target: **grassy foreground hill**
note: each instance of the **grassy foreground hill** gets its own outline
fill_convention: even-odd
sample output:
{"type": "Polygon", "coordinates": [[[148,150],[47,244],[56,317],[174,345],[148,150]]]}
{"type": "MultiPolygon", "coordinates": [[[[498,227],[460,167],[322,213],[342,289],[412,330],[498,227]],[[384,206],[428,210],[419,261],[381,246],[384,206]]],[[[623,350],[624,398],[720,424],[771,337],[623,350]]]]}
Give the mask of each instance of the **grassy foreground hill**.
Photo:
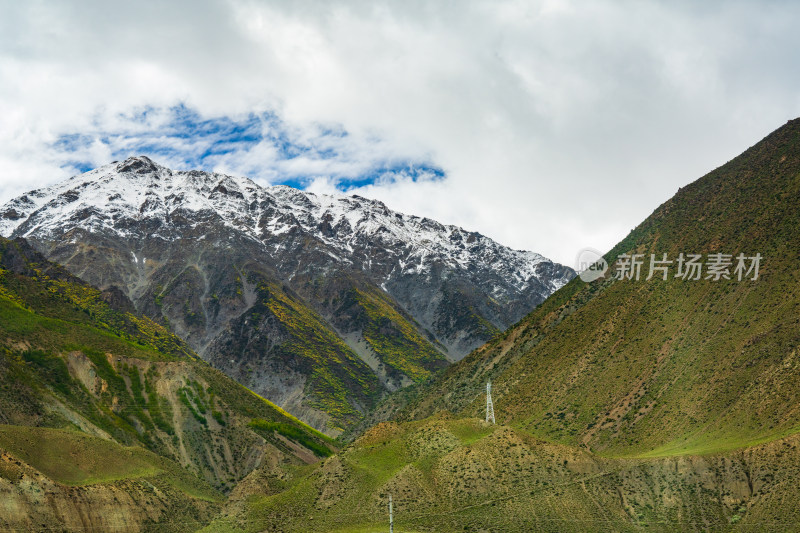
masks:
{"type": "Polygon", "coordinates": [[[606,458],[579,448],[540,440],[526,431],[507,426],[490,425],[478,419],[437,416],[425,420],[401,423],[385,422],[370,429],[343,452],[301,473],[278,493],[262,491],[257,470],[241,486],[246,497],[233,498],[224,515],[212,522],[204,532],[246,532],[269,531],[363,533],[386,530],[388,523],[387,495],[393,495],[395,532],[490,532],[731,531],[739,527],[746,531],[788,531],[797,529],[799,488],[794,481],[800,476],[799,435],[750,448],[740,453],[657,458],[606,458]]]}
{"type": "Polygon", "coordinates": [[[331,441],[198,359],[183,341],[157,323],[133,314],[131,303],[115,291],[100,292],[40,256],[22,240],[0,240],[0,512],[0,530],[75,529],[134,531],[193,531],[208,522],[236,483],[258,467],[279,478],[296,468],[332,454],[331,441]]]}
{"type": "Polygon", "coordinates": [[[800,458],[800,264],[800,119],[788,123],[740,156],[679,191],[605,256],[612,267],[604,278],[588,283],[575,279],[520,322],[431,381],[393,396],[378,412],[395,420],[373,427],[342,452],[303,474],[279,494],[252,491],[247,499],[233,502],[213,526],[234,531],[374,531],[387,525],[386,497],[394,495],[398,531],[785,531],[798,530],[800,458]],[[658,275],[647,281],[650,254],[665,255],[674,260],[681,254],[732,254],[731,279],[681,279],[673,262],[666,281],[658,275]],[[614,279],[615,261],[621,254],[643,254],[646,262],[640,279],[614,279]],[[762,256],[758,279],[735,279],[735,256],[762,256]],[[492,379],[498,427],[483,424],[485,382],[492,379]]]}

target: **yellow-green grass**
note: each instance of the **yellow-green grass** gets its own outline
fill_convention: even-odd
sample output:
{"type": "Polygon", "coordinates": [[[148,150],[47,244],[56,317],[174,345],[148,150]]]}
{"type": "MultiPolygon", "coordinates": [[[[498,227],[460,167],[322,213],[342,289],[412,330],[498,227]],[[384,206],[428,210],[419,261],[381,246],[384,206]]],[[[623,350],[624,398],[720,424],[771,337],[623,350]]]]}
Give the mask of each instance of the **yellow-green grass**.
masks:
{"type": "Polygon", "coordinates": [[[672,441],[652,450],[643,453],[630,455],[618,454],[614,457],[625,457],[650,458],[680,456],[697,456],[726,453],[734,450],[750,448],[785,438],[800,432],[800,425],[795,427],[760,435],[734,434],[723,435],[705,434],[701,431],[683,438],[672,441]]]}
{"type": "Polygon", "coordinates": [[[455,419],[448,423],[449,431],[459,438],[462,445],[469,445],[474,443],[486,436],[490,434],[495,430],[496,426],[492,425],[482,424],[477,419],[455,419]]]}
{"type": "Polygon", "coordinates": [[[12,454],[38,470],[54,481],[68,485],[87,485],[127,479],[155,476],[162,472],[146,455],[141,448],[121,446],[115,443],[72,430],[32,427],[0,425],[0,445],[12,454]]]}
{"type": "Polygon", "coordinates": [[[306,431],[326,442],[330,444],[336,443],[336,439],[330,437],[310,426],[296,417],[275,404],[249,389],[245,389],[251,394],[286,418],[290,420],[298,426],[302,427],[306,431]]]}
{"type": "MultiPolygon", "coordinates": [[[[371,526],[345,526],[341,528],[331,529],[331,533],[383,533],[388,527],[389,520],[387,519],[384,523],[379,526],[375,525],[371,526]]],[[[395,533],[419,533],[420,529],[411,529],[395,524],[394,529],[395,533]]]]}
{"type": "Polygon", "coordinates": [[[258,288],[263,300],[260,304],[281,323],[289,335],[289,339],[280,349],[296,361],[296,365],[310,369],[310,376],[306,388],[310,398],[310,405],[331,415],[331,430],[342,430],[350,423],[361,419],[363,415],[355,405],[374,405],[379,397],[381,387],[377,377],[361,359],[344,343],[319,314],[298,300],[290,296],[275,284],[261,283],[258,288]]]}
{"type": "MultiPolygon", "coordinates": [[[[267,523],[279,523],[293,531],[326,531],[357,532],[378,531],[383,517],[376,516],[366,504],[405,468],[412,467],[420,472],[426,486],[434,487],[438,483],[432,476],[437,462],[447,451],[435,446],[429,449],[430,441],[446,439],[454,447],[470,448],[495,431],[496,426],[490,426],[477,419],[450,419],[435,417],[425,420],[406,423],[396,431],[373,431],[331,460],[341,463],[347,479],[348,490],[332,509],[322,510],[314,505],[319,486],[321,471],[327,468],[323,464],[317,465],[298,475],[285,491],[267,496],[253,495],[247,499],[246,515],[237,519],[222,518],[210,526],[206,531],[256,531],[267,523]]],[[[417,531],[410,525],[397,524],[395,531],[417,531]]]]}
{"type": "Polygon", "coordinates": [[[170,360],[174,358],[153,349],[119,337],[112,333],[85,323],[74,323],[63,319],[47,317],[25,308],[6,296],[0,294],[0,332],[6,339],[23,341],[31,345],[57,352],[67,347],[81,345],[90,345],[97,349],[115,353],[124,356],[150,360],[170,360]]]}
{"type": "Polygon", "coordinates": [[[222,501],[222,496],[206,484],[167,460],[139,447],[128,447],[74,430],[22,426],[0,425],[0,447],[37,470],[52,480],[65,485],[80,486],[143,478],[159,478],[192,497],[209,501],[222,501]]]}
{"type": "Polygon", "coordinates": [[[333,453],[328,447],[316,441],[313,436],[306,431],[304,427],[300,427],[284,422],[274,422],[261,419],[254,419],[248,425],[252,428],[263,434],[269,434],[273,431],[294,442],[310,450],[316,455],[320,457],[330,457],[333,453]]]}
{"type": "Polygon", "coordinates": [[[50,263],[23,244],[0,238],[0,295],[19,306],[44,317],[63,320],[70,323],[89,325],[131,342],[135,346],[145,346],[150,349],[181,358],[193,358],[194,354],[183,341],[168,331],[164,326],[144,317],[140,317],[111,306],[102,292],[72,276],[60,266],[50,263]]]}
{"type": "Polygon", "coordinates": [[[797,477],[796,463],[789,452],[797,444],[796,435],[779,446],[755,447],[752,455],[736,452],[691,460],[660,458],[604,458],[573,447],[541,441],[520,430],[500,425],[490,426],[477,419],[435,418],[374,428],[336,456],[296,476],[282,493],[258,496],[252,493],[233,514],[225,515],[204,531],[231,531],[356,532],[383,531],[388,525],[386,504],[388,493],[394,494],[396,532],[425,530],[446,532],[495,530],[502,531],[622,531],[731,530],[730,525],[741,520],[746,507],[747,519],[766,522],[778,528],[793,522],[788,514],[775,515],[771,499],[782,494],[784,483],[797,477]],[[758,491],[757,497],[739,492],[748,474],[758,491]],[[721,501],[718,494],[726,494],[730,501],[721,501]]]}
{"type": "Polygon", "coordinates": [[[444,356],[428,341],[420,335],[417,326],[401,315],[386,296],[376,290],[365,290],[353,289],[355,297],[369,319],[363,333],[365,339],[375,351],[381,362],[403,373],[415,382],[423,381],[431,376],[433,370],[444,368],[444,356]],[[394,330],[394,334],[387,334],[384,329],[394,330]]]}

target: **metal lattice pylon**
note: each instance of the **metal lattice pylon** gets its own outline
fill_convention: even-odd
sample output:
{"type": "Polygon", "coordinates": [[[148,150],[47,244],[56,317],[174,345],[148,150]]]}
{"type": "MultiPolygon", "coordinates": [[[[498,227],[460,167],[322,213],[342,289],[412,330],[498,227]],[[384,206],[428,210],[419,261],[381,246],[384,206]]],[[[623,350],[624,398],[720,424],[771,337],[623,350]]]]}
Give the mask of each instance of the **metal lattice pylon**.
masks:
{"type": "Polygon", "coordinates": [[[393,533],[393,513],[392,496],[393,495],[389,494],[389,501],[388,505],[389,509],[390,531],[390,533],[393,533]]]}
{"type": "Polygon", "coordinates": [[[491,395],[491,382],[488,380],[486,390],[486,423],[490,422],[495,425],[495,418],[492,398],[491,395]]]}

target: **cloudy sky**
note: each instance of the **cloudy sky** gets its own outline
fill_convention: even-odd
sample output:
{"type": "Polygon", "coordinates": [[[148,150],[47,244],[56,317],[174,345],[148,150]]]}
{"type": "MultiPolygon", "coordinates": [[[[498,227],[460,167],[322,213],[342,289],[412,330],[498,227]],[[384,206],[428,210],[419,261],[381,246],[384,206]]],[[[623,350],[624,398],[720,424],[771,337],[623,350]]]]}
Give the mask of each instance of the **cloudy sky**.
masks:
{"type": "Polygon", "coordinates": [[[91,168],[141,152],[176,169],[200,168],[247,176],[263,184],[284,183],[318,192],[344,192],[381,199],[392,208],[477,230],[513,248],[530,249],[569,265],[584,246],[607,250],[679,188],[725,162],[800,113],[800,2],[565,1],[327,1],[47,2],[0,0],[0,202],[91,168]]]}

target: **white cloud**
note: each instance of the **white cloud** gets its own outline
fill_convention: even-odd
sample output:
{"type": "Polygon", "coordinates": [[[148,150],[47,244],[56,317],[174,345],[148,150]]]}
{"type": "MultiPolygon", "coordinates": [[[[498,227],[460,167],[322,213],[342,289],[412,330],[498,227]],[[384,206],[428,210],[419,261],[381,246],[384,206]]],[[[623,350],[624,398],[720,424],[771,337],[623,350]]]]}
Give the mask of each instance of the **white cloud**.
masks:
{"type": "MultiPolygon", "coordinates": [[[[298,135],[313,138],[319,124],[339,125],[351,134],[334,143],[342,158],[325,162],[299,159],[281,166],[268,143],[218,160],[218,169],[247,175],[270,169],[258,178],[269,181],[282,171],[318,173],[310,188],[329,191],[336,184],[324,174],[356,169],[376,149],[384,158],[413,156],[435,163],[448,173],[445,181],[386,180],[354,192],[382,199],[391,207],[477,230],[513,247],[532,249],[568,264],[583,245],[607,249],[680,187],[727,160],[800,112],[800,34],[793,26],[800,13],[800,5],[789,2],[584,2],[530,1],[395,2],[234,1],[121,3],[109,2],[3,3],[0,13],[0,200],[66,176],[63,155],[49,145],[63,133],[113,131],[131,125],[119,116],[150,106],[159,110],[182,102],[210,117],[274,110],[298,135]]],[[[80,157],[98,163],[110,156],[97,141],[80,157]]]]}

